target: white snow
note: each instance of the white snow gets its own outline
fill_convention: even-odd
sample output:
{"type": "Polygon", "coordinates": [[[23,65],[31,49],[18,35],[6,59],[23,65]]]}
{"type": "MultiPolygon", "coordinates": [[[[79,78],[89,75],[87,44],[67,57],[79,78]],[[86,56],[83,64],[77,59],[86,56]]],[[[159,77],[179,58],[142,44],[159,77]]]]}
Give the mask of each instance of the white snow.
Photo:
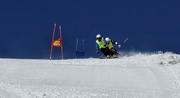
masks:
{"type": "Polygon", "coordinates": [[[166,53],[143,54],[141,53],[129,56],[126,56],[115,59],[97,59],[95,58],[83,59],[53,60],[44,60],[22,59],[0,59],[0,98],[180,98],[180,55],[168,52],[166,53]]]}

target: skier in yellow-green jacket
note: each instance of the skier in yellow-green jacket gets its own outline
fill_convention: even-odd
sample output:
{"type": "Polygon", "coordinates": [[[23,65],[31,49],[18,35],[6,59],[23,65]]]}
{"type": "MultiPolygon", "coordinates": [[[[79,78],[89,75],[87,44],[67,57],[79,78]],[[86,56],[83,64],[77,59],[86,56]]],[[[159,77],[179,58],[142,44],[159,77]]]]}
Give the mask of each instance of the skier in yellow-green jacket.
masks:
{"type": "Polygon", "coordinates": [[[110,55],[110,56],[117,57],[118,53],[116,49],[114,48],[114,44],[117,45],[118,49],[119,48],[122,46],[116,41],[114,41],[108,37],[105,38],[105,44],[107,48],[108,46],[108,48],[110,52],[109,51],[110,55]]]}
{"type": "Polygon", "coordinates": [[[97,34],[96,37],[96,51],[97,53],[101,52],[108,58],[110,58],[110,52],[108,47],[106,47],[104,38],[99,34],[97,34]]]}

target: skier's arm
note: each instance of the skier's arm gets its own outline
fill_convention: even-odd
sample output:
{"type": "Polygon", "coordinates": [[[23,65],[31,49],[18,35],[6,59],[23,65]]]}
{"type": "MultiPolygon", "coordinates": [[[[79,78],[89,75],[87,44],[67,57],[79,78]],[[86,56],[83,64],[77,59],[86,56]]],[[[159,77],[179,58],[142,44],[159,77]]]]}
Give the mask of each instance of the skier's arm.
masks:
{"type": "Polygon", "coordinates": [[[112,39],[112,43],[116,45],[120,48],[121,47],[120,43],[116,42],[118,41],[113,41],[112,39]]]}
{"type": "Polygon", "coordinates": [[[96,52],[99,52],[99,47],[97,43],[96,44],[96,52]]]}
{"type": "Polygon", "coordinates": [[[107,47],[107,42],[104,38],[104,46],[107,47]]]}

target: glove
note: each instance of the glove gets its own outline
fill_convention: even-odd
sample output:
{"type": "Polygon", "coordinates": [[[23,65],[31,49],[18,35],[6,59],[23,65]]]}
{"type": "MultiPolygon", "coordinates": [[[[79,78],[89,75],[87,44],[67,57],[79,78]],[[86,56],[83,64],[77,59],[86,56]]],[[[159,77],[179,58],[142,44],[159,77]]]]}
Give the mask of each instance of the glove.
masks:
{"type": "Polygon", "coordinates": [[[118,47],[119,48],[122,46],[119,44],[118,47]]]}

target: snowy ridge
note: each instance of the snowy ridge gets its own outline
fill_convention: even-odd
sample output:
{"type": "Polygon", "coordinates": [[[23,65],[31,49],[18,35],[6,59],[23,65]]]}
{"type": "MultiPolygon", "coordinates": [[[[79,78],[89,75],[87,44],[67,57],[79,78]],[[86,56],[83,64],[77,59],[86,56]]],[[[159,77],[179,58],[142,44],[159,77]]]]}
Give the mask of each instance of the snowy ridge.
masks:
{"type": "Polygon", "coordinates": [[[174,65],[180,63],[180,55],[169,52],[163,53],[159,52],[161,53],[153,54],[154,53],[149,54],[151,53],[146,53],[142,54],[142,53],[135,54],[128,56],[121,57],[113,59],[98,59],[94,58],[84,59],[77,59],[63,60],[60,62],[55,62],[55,64],[65,64],[70,65],[68,64],[77,65],[104,65],[102,66],[107,65],[116,65],[124,67],[134,66],[136,67],[140,67],[157,66],[167,66],[174,65]]]}
{"type": "Polygon", "coordinates": [[[21,59],[0,59],[0,98],[180,98],[180,55],[169,52],[165,53],[140,53],[117,58],[118,59],[99,59],[95,58],[81,59],[53,60],[43,60],[21,59]]]}

